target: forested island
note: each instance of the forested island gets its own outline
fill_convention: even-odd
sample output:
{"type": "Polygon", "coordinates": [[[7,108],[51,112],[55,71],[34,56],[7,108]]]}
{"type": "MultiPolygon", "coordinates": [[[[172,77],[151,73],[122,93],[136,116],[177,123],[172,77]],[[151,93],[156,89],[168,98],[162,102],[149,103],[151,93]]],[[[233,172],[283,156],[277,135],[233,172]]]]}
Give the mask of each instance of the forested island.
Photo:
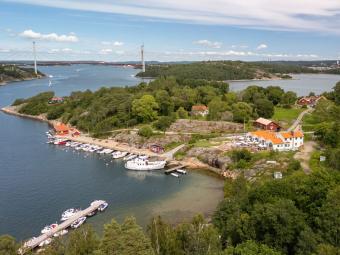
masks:
{"type": "Polygon", "coordinates": [[[146,66],[146,71],[137,74],[138,77],[150,77],[175,76],[178,80],[189,79],[200,79],[224,81],[229,80],[238,80],[284,79],[292,78],[288,74],[295,73],[314,73],[315,71],[309,68],[297,65],[280,63],[249,62],[235,61],[206,61],[204,62],[199,62],[180,64],[155,64],[146,66]]]}
{"type": "Polygon", "coordinates": [[[3,85],[7,83],[18,81],[28,80],[40,78],[44,77],[45,75],[39,71],[37,75],[36,75],[34,70],[33,68],[21,67],[17,65],[11,64],[1,64],[0,67],[0,85],[3,85]]]}

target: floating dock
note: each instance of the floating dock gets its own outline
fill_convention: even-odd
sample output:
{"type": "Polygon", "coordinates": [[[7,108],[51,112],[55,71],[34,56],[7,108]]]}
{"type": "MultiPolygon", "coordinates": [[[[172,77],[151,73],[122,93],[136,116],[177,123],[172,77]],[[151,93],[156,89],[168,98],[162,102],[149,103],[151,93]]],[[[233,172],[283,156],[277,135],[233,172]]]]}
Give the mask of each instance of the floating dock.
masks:
{"type": "Polygon", "coordinates": [[[86,217],[89,214],[97,210],[105,201],[101,200],[97,200],[92,203],[89,207],[83,210],[78,212],[73,216],[69,219],[63,222],[59,225],[47,233],[39,236],[32,240],[28,241],[19,249],[18,253],[20,254],[24,254],[29,251],[37,247],[41,243],[48,239],[53,237],[53,235],[67,228],[73,223],[82,217],[86,217]]]}
{"type": "Polygon", "coordinates": [[[166,175],[167,174],[171,174],[171,173],[176,171],[182,168],[185,168],[185,165],[179,165],[174,167],[173,167],[164,171],[166,175]]]}

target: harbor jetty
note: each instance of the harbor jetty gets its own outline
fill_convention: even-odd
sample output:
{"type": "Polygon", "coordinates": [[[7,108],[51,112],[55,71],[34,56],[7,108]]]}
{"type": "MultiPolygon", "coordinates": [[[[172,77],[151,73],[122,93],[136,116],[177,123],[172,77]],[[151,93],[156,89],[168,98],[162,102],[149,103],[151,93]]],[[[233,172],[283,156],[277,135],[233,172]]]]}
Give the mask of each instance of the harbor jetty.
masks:
{"type": "Polygon", "coordinates": [[[93,202],[92,201],[91,205],[87,208],[78,212],[67,220],[62,223],[48,232],[39,236],[35,238],[33,238],[26,242],[24,244],[18,251],[18,253],[22,255],[39,246],[39,244],[45,241],[49,238],[51,238],[57,233],[66,229],[71,226],[71,224],[77,221],[77,220],[90,214],[97,210],[101,205],[105,203],[105,201],[101,200],[97,200],[93,202]]]}

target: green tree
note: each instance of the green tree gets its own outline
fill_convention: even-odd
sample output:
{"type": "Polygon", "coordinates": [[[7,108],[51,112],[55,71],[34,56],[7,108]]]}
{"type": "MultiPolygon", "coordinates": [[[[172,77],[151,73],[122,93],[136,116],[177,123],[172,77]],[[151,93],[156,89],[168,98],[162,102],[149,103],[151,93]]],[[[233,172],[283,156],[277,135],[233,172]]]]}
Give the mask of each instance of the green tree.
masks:
{"type": "Polygon", "coordinates": [[[97,250],[99,246],[99,240],[95,233],[93,229],[90,225],[84,225],[82,227],[71,232],[69,236],[67,245],[65,255],[94,255],[97,250]]]}
{"type": "Polygon", "coordinates": [[[155,127],[155,128],[164,132],[168,129],[175,120],[175,118],[168,116],[163,116],[159,117],[157,121],[153,123],[153,127],[155,127]]]}
{"type": "Polygon", "coordinates": [[[256,111],[259,116],[266,118],[270,118],[273,116],[274,112],[274,106],[272,102],[267,99],[259,99],[254,102],[255,108],[256,111]]]}
{"type": "Polygon", "coordinates": [[[266,96],[267,94],[267,99],[270,101],[275,105],[279,104],[282,100],[283,97],[285,93],[283,89],[277,86],[268,86],[265,90],[266,96]]]}
{"type": "Polygon", "coordinates": [[[16,255],[18,247],[17,248],[16,240],[12,237],[8,235],[3,235],[1,236],[0,237],[0,255],[16,255]]]}
{"type": "Polygon", "coordinates": [[[177,237],[180,242],[180,246],[184,252],[184,254],[201,255],[218,254],[221,250],[218,233],[214,226],[207,224],[202,216],[199,215],[194,217],[191,223],[186,223],[180,224],[177,228],[177,237]]]}
{"type": "Polygon", "coordinates": [[[340,82],[338,82],[333,89],[334,91],[334,98],[337,105],[340,105],[340,82]]]}
{"type": "Polygon", "coordinates": [[[174,103],[168,92],[165,90],[158,90],[156,93],[155,97],[156,101],[159,106],[159,111],[160,115],[167,116],[169,116],[174,110],[174,103]]]}
{"type": "Polygon", "coordinates": [[[255,204],[254,209],[251,214],[251,222],[255,229],[256,236],[256,240],[289,254],[292,254],[295,250],[295,246],[297,242],[297,238],[306,227],[303,213],[297,209],[291,200],[278,199],[278,200],[271,203],[261,204],[255,204]]]}
{"type": "Polygon", "coordinates": [[[114,220],[104,226],[104,235],[102,239],[101,247],[100,249],[103,254],[108,255],[153,255],[154,253],[152,249],[151,242],[149,238],[145,236],[141,227],[137,225],[135,220],[132,216],[125,219],[124,224],[120,225],[114,220]]]}
{"type": "Polygon", "coordinates": [[[338,185],[333,189],[328,192],[326,200],[323,204],[319,211],[316,221],[318,225],[319,233],[323,238],[326,242],[336,247],[340,247],[340,195],[339,197],[340,191],[340,186],[338,185]]]}
{"type": "Polygon", "coordinates": [[[180,243],[178,239],[177,240],[177,235],[176,231],[173,227],[162,220],[160,216],[152,219],[150,224],[148,226],[148,233],[150,237],[153,249],[157,255],[179,255],[184,254],[180,248],[180,243]]]}
{"type": "Polygon", "coordinates": [[[176,112],[179,119],[187,119],[188,117],[188,113],[183,107],[179,107],[177,111],[176,112]]]}
{"type": "Polygon", "coordinates": [[[239,123],[248,122],[251,116],[252,112],[252,107],[248,104],[244,102],[239,102],[235,104],[234,104],[232,108],[233,118],[234,121],[239,123]]]}
{"type": "Polygon", "coordinates": [[[297,94],[296,93],[291,91],[287,91],[283,96],[281,102],[284,105],[292,105],[296,102],[297,98],[297,94]]]}
{"type": "Polygon", "coordinates": [[[158,109],[158,105],[155,99],[152,95],[144,95],[139,99],[135,99],[132,103],[132,113],[137,117],[140,122],[147,122],[155,120],[157,117],[157,113],[156,109],[158,109]]]}
{"type": "Polygon", "coordinates": [[[283,254],[277,251],[276,251],[264,244],[259,244],[252,240],[248,240],[248,241],[242,243],[238,245],[234,248],[232,247],[225,250],[224,254],[227,255],[279,255],[283,254]]]}
{"type": "Polygon", "coordinates": [[[228,105],[223,101],[222,101],[220,97],[216,97],[212,99],[208,105],[209,109],[208,119],[211,120],[220,120],[222,112],[226,111],[228,109],[228,105]]]}

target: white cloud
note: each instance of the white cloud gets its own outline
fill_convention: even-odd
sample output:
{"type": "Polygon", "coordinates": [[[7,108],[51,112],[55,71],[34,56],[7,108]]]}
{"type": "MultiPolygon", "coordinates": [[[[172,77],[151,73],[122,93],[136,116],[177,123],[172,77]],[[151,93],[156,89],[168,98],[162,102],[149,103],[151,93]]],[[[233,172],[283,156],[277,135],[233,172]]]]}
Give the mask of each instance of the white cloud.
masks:
{"type": "Polygon", "coordinates": [[[124,42],[118,41],[111,42],[109,41],[102,41],[101,44],[103,45],[110,46],[119,47],[124,45],[124,42]]]}
{"type": "Polygon", "coordinates": [[[99,54],[106,55],[111,53],[114,51],[111,49],[101,49],[99,52],[99,54]]]}
{"type": "Polygon", "coordinates": [[[258,45],[256,49],[259,50],[265,49],[269,47],[265,44],[261,44],[259,45],[258,45]]]}
{"type": "Polygon", "coordinates": [[[231,45],[231,48],[235,49],[236,48],[244,49],[248,48],[248,45],[231,45]]]}
{"type": "Polygon", "coordinates": [[[139,16],[194,23],[213,24],[229,25],[256,28],[276,30],[315,31],[329,32],[339,34],[340,18],[340,1],[336,0],[264,0],[250,0],[252,1],[241,0],[237,1],[233,0],[161,0],[141,0],[137,2],[133,0],[115,1],[117,0],[84,0],[10,0],[13,2],[62,8],[89,11],[135,15],[139,16]]]}
{"type": "Polygon", "coordinates": [[[68,35],[59,35],[55,33],[43,34],[36,32],[32,31],[34,30],[28,29],[30,30],[26,30],[19,34],[19,36],[26,38],[32,39],[49,41],[62,42],[77,42],[79,41],[78,37],[74,34],[73,33],[68,35]]]}
{"type": "Polygon", "coordinates": [[[223,43],[215,41],[210,41],[205,39],[203,40],[199,40],[192,42],[195,44],[200,45],[211,48],[217,48],[215,49],[221,48],[222,44],[223,43]]]}
{"type": "Polygon", "coordinates": [[[0,48],[0,53],[7,53],[11,51],[8,49],[4,49],[0,48]]]}

